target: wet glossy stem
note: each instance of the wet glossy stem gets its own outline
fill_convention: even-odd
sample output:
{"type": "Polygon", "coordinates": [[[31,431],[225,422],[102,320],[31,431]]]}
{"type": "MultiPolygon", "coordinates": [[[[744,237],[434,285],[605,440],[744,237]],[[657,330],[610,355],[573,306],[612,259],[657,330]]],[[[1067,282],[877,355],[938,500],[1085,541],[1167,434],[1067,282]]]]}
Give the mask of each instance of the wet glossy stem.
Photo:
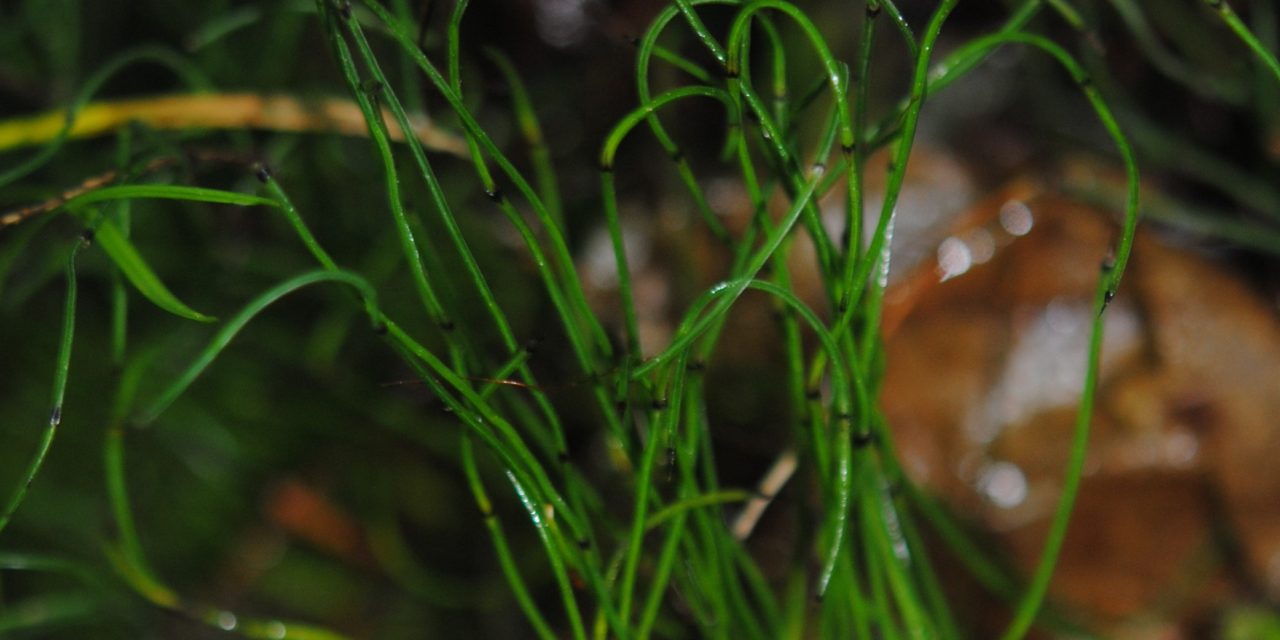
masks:
{"type": "MultiPolygon", "coordinates": [[[[581,283],[577,278],[571,253],[564,237],[537,193],[484,130],[446,79],[406,34],[402,31],[398,20],[387,12],[379,3],[367,0],[365,4],[390,30],[403,49],[414,61],[445,99],[467,132],[509,179],[529,204],[545,230],[551,245],[550,257],[554,260],[564,290],[575,314],[573,320],[574,330],[581,330],[582,324],[595,341],[598,354],[608,357],[611,353],[611,346],[602,326],[591,312],[581,283]]],[[[347,21],[352,30],[361,28],[353,21],[347,21]]],[[[611,412],[606,412],[606,419],[616,421],[611,412]]]]}
{"type": "Polygon", "coordinates": [[[632,378],[639,378],[686,349],[695,340],[714,325],[748,286],[748,282],[756,276],[782,243],[805,209],[823,175],[821,168],[815,168],[787,214],[766,238],[762,246],[751,258],[742,272],[742,278],[731,282],[717,285],[717,289],[727,289],[726,293],[718,299],[704,316],[691,324],[687,331],[681,332],[663,352],[649,360],[632,372],[632,378]]]}
{"type": "Polygon", "coordinates": [[[927,92],[929,64],[933,48],[948,15],[959,0],[944,0],[934,12],[921,42],[915,68],[909,102],[906,108],[898,145],[893,156],[893,167],[885,187],[884,200],[876,228],[867,252],[857,261],[847,260],[844,272],[844,298],[840,303],[842,312],[833,329],[838,339],[850,325],[871,269],[880,256],[882,246],[886,241],[887,228],[905,179],[906,166],[909,159],[920,114],[927,92]]]}
{"type": "MultiPolygon", "coordinates": [[[[378,109],[371,102],[368,91],[362,86],[350,49],[340,34],[336,23],[321,0],[319,10],[325,22],[325,32],[351,92],[369,125],[370,138],[374,143],[383,166],[383,174],[388,206],[392,214],[395,228],[419,298],[428,316],[438,327],[451,326],[441,303],[428,276],[419,245],[409,224],[400,189],[400,183],[385,124],[378,109]]],[[[455,364],[459,364],[462,359],[456,340],[448,340],[450,351],[455,364]]]]}
{"type": "Polygon", "coordinates": [[[535,604],[513,557],[500,522],[492,510],[492,505],[484,488],[475,460],[470,435],[465,432],[462,437],[460,454],[465,474],[474,497],[490,533],[490,537],[501,568],[515,599],[537,634],[543,640],[554,640],[556,636],[535,604]]]}
{"type": "Polygon", "coordinates": [[[698,38],[721,65],[726,65],[729,60],[724,49],[709,31],[693,9],[691,0],[675,0],[676,5],[698,38]]]}
{"type": "Polygon", "coordinates": [[[893,0],[874,0],[868,3],[868,17],[875,17],[871,14],[873,5],[880,5],[875,11],[877,12],[881,9],[886,10],[901,35],[911,57],[915,58],[918,54],[918,44],[909,24],[893,0]]]}
{"type": "Polygon", "coordinates": [[[26,470],[0,516],[0,532],[4,529],[23,500],[31,484],[39,470],[50,448],[62,416],[63,404],[68,377],[75,322],[77,287],[75,264],[76,257],[81,248],[87,245],[87,240],[76,242],[68,255],[66,270],[66,293],[62,333],[56,362],[52,394],[52,409],[43,431],[39,445],[26,470]]]}
{"type": "Polygon", "coordinates": [[[725,92],[711,87],[691,86],[664,93],[647,102],[624,117],[605,139],[600,155],[601,189],[604,212],[614,253],[620,294],[622,299],[629,358],[639,358],[641,354],[635,305],[623,235],[619,218],[614,177],[614,165],[617,151],[623,140],[639,123],[652,117],[657,110],[675,101],[691,97],[705,97],[715,99],[723,103],[729,111],[729,121],[735,124],[738,119],[731,100],[725,92]]]}
{"type": "MultiPolygon", "coordinates": [[[[743,51],[742,43],[754,13],[767,9],[773,9],[791,18],[806,35],[820,60],[833,93],[840,126],[841,146],[848,148],[854,144],[854,135],[848,105],[846,82],[840,65],[835,59],[817,28],[809,18],[795,6],[779,0],[755,0],[738,14],[732,24],[728,42],[729,58],[727,64],[727,71],[730,78],[740,78],[742,61],[740,55],[743,51]]],[[[763,116],[768,112],[761,109],[759,115],[763,116]]]]}
{"type": "MultiPolygon", "coordinates": [[[[408,145],[421,176],[426,184],[431,201],[445,227],[446,233],[457,251],[465,269],[498,331],[508,352],[516,352],[520,350],[509,322],[462,233],[442,188],[421,145],[409,137],[408,145]]],[[[374,81],[381,86],[385,101],[402,129],[409,126],[408,117],[382,71],[371,47],[361,30],[349,22],[350,33],[374,81]]],[[[562,428],[554,410],[545,396],[537,387],[537,381],[527,368],[520,368],[521,377],[530,385],[534,398],[551,430],[557,450],[566,449],[562,428]]],[[[466,1],[457,3],[450,24],[449,67],[455,89],[461,95],[458,54],[458,35],[461,19],[467,5],[466,1]]],[[[494,189],[474,140],[469,137],[468,143],[477,166],[486,183],[486,189],[494,189]]],[[[455,362],[464,362],[460,356],[454,356],[455,362]]],[[[381,124],[370,122],[370,128],[381,124]]],[[[451,348],[456,348],[455,341],[451,341],[451,348]]]]}
{"type": "Polygon", "coordinates": [[[586,640],[586,631],[567,572],[562,554],[557,551],[556,536],[547,516],[542,510],[542,506],[533,500],[524,486],[509,469],[506,474],[532,522],[544,547],[556,580],[575,640],[586,640]]]}

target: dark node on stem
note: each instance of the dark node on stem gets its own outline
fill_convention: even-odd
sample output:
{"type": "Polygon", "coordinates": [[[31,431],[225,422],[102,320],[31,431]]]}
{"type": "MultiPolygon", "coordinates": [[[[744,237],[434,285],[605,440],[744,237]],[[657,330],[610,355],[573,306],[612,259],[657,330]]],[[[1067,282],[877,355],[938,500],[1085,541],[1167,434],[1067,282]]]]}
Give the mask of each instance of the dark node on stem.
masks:
{"type": "Polygon", "coordinates": [[[557,454],[558,461],[562,464],[567,464],[570,460],[569,454],[566,450],[562,450],[557,454]]]}
{"type": "Polygon", "coordinates": [[[840,411],[834,413],[834,417],[839,420],[848,422],[853,420],[853,416],[851,413],[840,411]]]}
{"type": "Polygon", "coordinates": [[[846,144],[842,144],[841,149],[842,153],[846,156],[852,156],[856,149],[856,143],[846,144]]]}
{"type": "Polygon", "coordinates": [[[875,442],[875,436],[873,432],[865,431],[854,435],[852,441],[853,446],[856,448],[864,448],[875,442]]]}
{"type": "Polygon", "coordinates": [[[384,323],[378,323],[374,328],[375,335],[382,336],[386,335],[388,332],[388,326],[384,323]]]}
{"type": "Polygon", "coordinates": [[[1112,302],[1116,294],[1114,290],[1109,289],[1104,292],[1104,299],[1103,301],[1104,307],[1112,302]]]}
{"type": "Polygon", "coordinates": [[[692,361],[688,363],[686,367],[687,371],[692,372],[700,372],[705,370],[706,364],[704,360],[698,359],[692,361]]]}
{"type": "Polygon", "coordinates": [[[456,328],[456,324],[450,319],[445,318],[440,321],[439,325],[441,330],[445,332],[453,332],[456,328]]]}
{"type": "Polygon", "coordinates": [[[484,520],[491,520],[495,519],[495,515],[491,509],[484,507],[480,507],[480,512],[484,520]]]}
{"type": "Polygon", "coordinates": [[[610,163],[602,160],[599,165],[599,170],[603,173],[613,173],[613,165],[610,163]]]}
{"type": "Polygon", "coordinates": [[[825,594],[821,592],[818,592],[820,593],[815,594],[815,602],[818,604],[822,604],[825,594]]]}
{"type": "Polygon", "coordinates": [[[80,239],[82,243],[85,247],[91,245],[94,240],[95,234],[94,229],[85,229],[81,234],[80,239]]]}
{"type": "Polygon", "coordinates": [[[383,83],[377,79],[371,79],[362,84],[362,89],[368,94],[375,97],[383,88],[383,83]]]}
{"type": "Polygon", "coordinates": [[[352,17],[352,5],[348,0],[344,0],[338,3],[337,7],[341,17],[345,20],[350,20],[352,17]]]}
{"type": "Polygon", "coordinates": [[[868,3],[866,10],[866,14],[868,18],[873,19],[877,17],[882,11],[882,6],[878,3],[868,3]]]}
{"type": "Polygon", "coordinates": [[[729,66],[727,63],[724,67],[724,74],[726,78],[733,79],[737,79],[740,74],[739,70],[735,67],[729,66]]]}
{"type": "Polygon", "coordinates": [[[54,407],[51,412],[49,420],[49,426],[57,426],[61,423],[62,412],[61,405],[54,407]]]}
{"type": "Polygon", "coordinates": [[[806,397],[810,400],[819,400],[821,397],[821,390],[817,388],[810,388],[806,390],[806,397]]]}
{"type": "Polygon", "coordinates": [[[505,200],[505,194],[497,187],[495,186],[491,189],[486,189],[484,192],[489,199],[500,204],[505,200]]]}
{"type": "Polygon", "coordinates": [[[754,123],[759,124],[760,120],[759,115],[753,111],[747,111],[744,116],[749,120],[754,123]]]}
{"type": "Polygon", "coordinates": [[[670,157],[672,161],[678,163],[684,160],[684,153],[682,149],[676,148],[670,153],[670,157]]]}
{"type": "Polygon", "coordinates": [[[1077,84],[1083,88],[1087,88],[1093,85],[1093,81],[1091,75],[1087,74],[1083,74],[1076,79],[1077,84]]]}
{"type": "Polygon", "coordinates": [[[651,402],[651,406],[653,410],[658,411],[664,410],[668,407],[668,403],[666,399],[660,398],[656,398],[651,402]]]}
{"type": "Polygon", "coordinates": [[[579,538],[577,541],[578,546],[584,551],[589,551],[591,547],[590,539],[583,538],[579,538]]]}
{"type": "Polygon", "coordinates": [[[266,163],[262,162],[255,162],[252,166],[253,171],[255,176],[260,182],[265,183],[269,182],[272,177],[272,171],[266,163]]]}
{"type": "Polygon", "coordinates": [[[624,400],[620,400],[615,403],[615,411],[619,413],[625,413],[627,410],[627,404],[624,400]]]}
{"type": "Polygon", "coordinates": [[[837,313],[842,315],[847,312],[849,307],[849,303],[847,297],[841,297],[841,299],[837,301],[835,309],[837,313]]]}

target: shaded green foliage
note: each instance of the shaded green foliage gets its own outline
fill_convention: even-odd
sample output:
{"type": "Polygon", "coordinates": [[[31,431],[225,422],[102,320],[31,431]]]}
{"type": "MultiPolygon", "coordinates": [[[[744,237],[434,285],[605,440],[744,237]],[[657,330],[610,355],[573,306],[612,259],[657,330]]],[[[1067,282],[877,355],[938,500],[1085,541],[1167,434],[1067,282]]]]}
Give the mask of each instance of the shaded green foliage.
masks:
{"type": "MultiPolygon", "coordinates": [[[[1015,612],[1006,637],[1021,637],[1038,617],[1082,472],[1105,305],[1120,285],[1139,212],[1137,156],[1180,141],[1131,111],[1087,43],[1101,3],[1017,2],[998,24],[935,52],[956,0],[944,0],[917,19],[887,0],[842,8],[857,42],[834,48],[820,21],[785,1],[679,0],[658,12],[635,43],[635,101],[574,133],[545,125],[537,85],[520,80],[521,59],[478,46],[498,29],[487,21],[471,33],[465,0],[426,22],[410,2],[208,3],[180,12],[154,2],[129,9],[173,45],[123,51],[99,33],[101,6],[26,2],[0,34],[17,87],[47,72],[58,79],[47,98],[66,107],[68,125],[44,146],[0,155],[0,201],[19,208],[111,170],[117,184],[90,189],[23,223],[0,228],[0,438],[0,488],[14,488],[0,527],[0,628],[40,635],[127,637],[230,632],[257,638],[474,636],[511,637],[966,637],[922,546],[924,522],[1015,612]],[[1050,91],[1070,91],[1126,174],[1115,259],[1100,274],[1088,372],[1066,484],[1042,562],[1025,587],[978,553],[962,529],[906,479],[875,401],[882,367],[879,316],[895,206],[926,103],[997,53],[1014,47],[1039,54],[1050,91]],[[728,319],[752,295],[777,312],[778,326],[760,330],[775,349],[758,372],[787,406],[750,427],[775,435],[800,465],[787,514],[797,525],[784,566],[764,566],[728,524],[727,515],[755,497],[735,455],[718,440],[719,357],[739,340],[728,319]],[[368,138],[313,133],[161,133],[136,124],[105,140],[68,140],[76,113],[118,83],[122,92],[245,90],[350,96],[368,122],[368,138]],[[688,218],[728,260],[717,284],[688,297],[669,344],[644,358],[620,204],[648,179],[690,201],[688,218]],[[577,255],[590,228],[606,226],[615,261],[617,323],[594,312],[577,255]],[[413,138],[393,143],[383,110],[405,131],[424,107],[440,127],[467,140],[470,160],[436,153],[413,138]],[[814,240],[823,298],[812,309],[797,293],[785,263],[799,233],[814,240]],[[711,175],[732,176],[748,195],[749,224],[734,232],[703,191],[711,175]],[[893,158],[880,210],[863,210],[870,154],[885,146],[893,158]],[[817,199],[842,188],[846,238],[832,237],[819,218],[817,199]],[[897,69],[900,93],[880,90],[879,68],[897,69]],[[903,58],[882,64],[876,38],[891,39],[903,58]],[[780,218],[768,212],[775,191],[788,200],[780,218]],[[231,160],[212,164],[192,151],[211,149],[231,160]],[[554,150],[576,135],[585,153],[554,150]],[[703,126],[693,101],[717,110],[703,126]]],[[[1225,100],[1274,100],[1274,88],[1221,88],[1193,60],[1156,65],[1182,83],[1225,100]]],[[[1272,233],[1278,197],[1245,191],[1207,171],[1202,180],[1257,214],[1235,224],[1272,233]]],[[[1111,3],[1143,48],[1154,51],[1147,12],[1119,0],[1111,3]]],[[[1276,61],[1232,12],[1215,9],[1271,72],[1276,61]]],[[[1225,236],[1236,226],[1190,221],[1225,236]]]]}

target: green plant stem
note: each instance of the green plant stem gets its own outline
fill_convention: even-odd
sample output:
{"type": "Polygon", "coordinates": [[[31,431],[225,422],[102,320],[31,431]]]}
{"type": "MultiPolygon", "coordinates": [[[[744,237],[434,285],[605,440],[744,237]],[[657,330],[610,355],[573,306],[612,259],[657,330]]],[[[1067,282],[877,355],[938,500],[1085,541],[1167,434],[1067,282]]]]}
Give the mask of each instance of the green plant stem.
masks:
{"type": "Polygon", "coordinates": [[[1277,59],[1248,28],[1234,11],[1226,0],[1204,0],[1205,4],[1217,13],[1228,27],[1252,52],[1257,59],[1269,70],[1276,80],[1280,83],[1280,63],[1277,59]]]}
{"type": "Polygon", "coordinates": [[[491,503],[485,490],[475,460],[469,435],[462,435],[460,453],[465,474],[490,536],[500,566],[518,604],[539,637],[545,640],[553,640],[556,636],[534,602],[514,560],[500,522],[493,512],[491,503]]]}
{"type": "Polygon", "coordinates": [[[665,105],[688,97],[706,97],[718,100],[724,104],[729,111],[731,126],[735,126],[738,120],[731,98],[723,91],[708,87],[692,86],[670,91],[650,100],[621,119],[605,139],[600,155],[602,201],[616,261],[619,289],[623,305],[628,348],[632,358],[639,358],[641,353],[634,299],[631,288],[630,272],[627,261],[621,226],[618,217],[616,191],[614,184],[614,167],[617,151],[623,140],[641,121],[646,121],[665,105]]]}
{"type": "Polygon", "coordinates": [[[515,67],[507,55],[494,48],[488,46],[484,51],[485,55],[498,69],[511,93],[512,106],[522,135],[529,149],[530,159],[538,186],[537,191],[550,215],[562,232],[567,233],[557,176],[548,146],[540,123],[526,87],[515,67]]]}
{"type": "Polygon", "coordinates": [[[884,200],[870,245],[863,260],[858,261],[846,260],[843,281],[844,298],[836,305],[840,315],[833,328],[833,332],[839,337],[850,325],[869,274],[886,241],[887,226],[893,215],[902,186],[928,84],[928,74],[931,54],[942,27],[958,0],[943,0],[935,11],[921,40],[913,78],[911,91],[893,158],[891,171],[884,189],[884,200]]]}
{"type": "Polygon", "coordinates": [[[76,313],[77,285],[75,262],[78,252],[90,242],[86,239],[75,242],[67,257],[66,274],[66,290],[63,322],[58,354],[55,366],[50,415],[42,431],[41,439],[18,485],[0,513],[0,532],[5,528],[24,499],[29,488],[42,465],[47,454],[50,449],[63,414],[63,405],[69,372],[76,313]]]}
{"type": "Polygon", "coordinates": [[[611,352],[607,337],[587,305],[581,283],[577,281],[568,245],[536,192],[486,133],[462,102],[461,98],[446,79],[407,36],[399,29],[397,20],[375,2],[369,1],[366,6],[381,20],[390,27],[400,45],[411,57],[445,99],[462,123],[468,134],[474,138],[481,148],[502,170],[529,203],[545,230],[552,247],[552,255],[568,298],[577,315],[575,321],[586,325],[586,329],[595,339],[597,348],[606,358],[611,352]]]}
{"type": "MultiPolygon", "coordinates": [[[[499,334],[508,353],[518,353],[521,349],[508,320],[462,233],[441,186],[420,144],[410,137],[409,147],[430,194],[432,203],[445,227],[446,231],[499,334]]],[[[409,126],[408,117],[380,68],[369,44],[359,29],[351,29],[351,33],[374,81],[381,85],[389,107],[402,128],[409,126]]],[[[554,409],[539,387],[536,379],[527,367],[521,366],[519,370],[522,379],[528,384],[536,403],[550,428],[556,452],[567,450],[562,427],[554,409]]],[[[462,94],[457,60],[457,24],[467,4],[465,1],[457,3],[450,29],[450,72],[454,79],[454,90],[462,94]]],[[[483,165],[473,141],[469,141],[475,160],[483,165]]]]}
{"type": "MultiPolygon", "coordinates": [[[[362,85],[348,46],[339,33],[334,18],[330,13],[324,0],[316,0],[327,26],[325,30],[351,92],[369,125],[369,132],[383,166],[384,184],[388,203],[400,241],[401,249],[410,270],[419,297],[428,316],[444,333],[452,333],[456,328],[454,321],[447,316],[428,275],[421,254],[421,250],[408,221],[401,196],[400,185],[386,127],[379,110],[375,108],[369,97],[370,92],[362,85]]],[[[461,365],[462,355],[454,339],[447,342],[455,364],[461,365]]],[[[383,84],[378,80],[374,93],[380,92],[383,84]]]]}
{"type": "Polygon", "coordinates": [[[1100,361],[1103,335],[1103,314],[1109,299],[1111,278],[1104,272],[1095,293],[1093,305],[1094,313],[1089,347],[1085,382],[1078,408],[1069,457],[1057,508],[1050,526],[1039,561],[1027,589],[1015,610],[1013,619],[1000,639],[1004,640],[1018,640],[1025,636],[1038,614],[1048,589],[1071,518],[1072,509],[1082,480],[1100,361]]]}
{"type": "Polygon", "coordinates": [[[349,272],[324,270],[305,273],[290,279],[270,289],[250,302],[244,309],[227,321],[200,355],[140,412],[133,422],[138,426],[148,426],[195,381],[241,330],[257,315],[283,297],[303,287],[320,282],[336,282],[346,284],[358,290],[364,300],[371,302],[372,308],[376,308],[376,294],[370,285],[362,278],[349,272]]]}
{"type": "Polygon", "coordinates": [[[522,484],[509,470],[507,475],[528,515],[534,525],[545,548],[560,589],[562,599],[573,635],[576,640],[586,640],[586,632],[567,573],[560,555],[556,550],[554,536],[550,531],[550,527],[540,505],[532,500],[522,484]]]}

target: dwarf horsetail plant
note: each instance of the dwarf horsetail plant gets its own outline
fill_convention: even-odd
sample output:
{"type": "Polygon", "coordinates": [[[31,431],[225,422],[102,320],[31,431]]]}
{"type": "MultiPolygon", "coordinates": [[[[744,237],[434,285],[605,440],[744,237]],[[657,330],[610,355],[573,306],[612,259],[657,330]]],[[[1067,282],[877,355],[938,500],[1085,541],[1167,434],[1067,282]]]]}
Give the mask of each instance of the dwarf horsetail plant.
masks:
{"type": "MultiPolygon", "coordinates": [[[[316,341],[303,355],[353,374],[335,363],[371,332],[445,416],[426,433],[400,411],[379,409],[374,420],[406,439],[453,458],[456,479],[480,515],[456,517],[489,538],[481,555],[506,583],[501,597],[489,585],[447,586],[415,562],[409,538],[386,514],[354,525],[368,552],[330,545],[433,607],[483,610],[511,598],[523,616],[507,634],[545,638],[958,638],[968,636],[931,564],[923,526],[1013,612],[1004,638],[1022,638],[1034,624],[1062,625],[1041,610],[1081,480],[1107,305],[1118,290],[1132,247],[1140,200],[1135,155],[1092,64],[1037,29],[1046,23],[1086,32],[1088,15],[1069,0],[1019,0],[996,30],[934,52],[957,0],[940,0],[920,30],[892,0],[849,4],[858,39],[845,61],[809,13],[786,0],[672,0],[635,41],[635,106],[598,140],[598,189],[587,214],[572,208],[532,96],[511,60],[496,47],[483,54],[507,89],[516,127],[497,129],[480,113],[484,98],[464,61],[468,0],[452,4],[439,41],[407,2],[320,0],[271,10],[242,7],[210,20],[191,37],[192,57],[149,46],[117,56],[84,82],[60,116],[0,123],[0,150],[39,144],[29,157],[0,169],[0,187],[11,190],[68,162],[80,138],[114,129],[115,169],[44,203],[0,217],[0,284],[40,246],[34,238],[65,225],[77,233],[35,280],[66,274],[50,412],[0,515],[0,530],[32,511],[59,428],[91,432],[93,424],[61,424],[68,414],[106,426],[90,444],[105,477],[106,521],[96,556],[0,552],[0,568],[52,575],[57,591],[31,597],[43,609],[0,608],[0,628],[45,630],[79,621],[137,630],[163,624],[142,614],[114,614],[121,586],[173,618],[255,638],[331,638],[389,632],[390,627],[348,628],[324,593],[282,609],[334,627],[276,619],[268,596],[239,611],[230,598],[173,575],[155,527],[183,531],[134,513],[135,502],[155,503],[166,482],[150,457],[186,450],[187,474],[220,474],[165,431],[191,434],[217,423],[199,408],[225,361],[240,362],[246,377],[263,374],[236,346],[260,329],[287,341],[294,330],[276,317],[296,305],[326,304],[316,341]],[[1116,244],[1098,279],[1086,371],[1063,488],[1037,569],[1024,584],[1015,581],[905,474],[877,400],[884,363],[880,316],[890,262],[895,213],[925,104],[1003,48],[1041,56],[1072,80],[1124,168],[1126,183],[1116,244]],[[733,337],[728,319],[750,290],[778,315],[776,375],[785,389],[788,443],[780,455],[794,463],[799,519],[790,566],[764,567],[726,517],[746,504],[771,500],[726,479],[717,444],[709,369],[733,337]],[[655,144],[668,158],[698,232],[728,259],[717,283],[691,298],[665,344],[643,344],[634,266],[619,200],[643,146],[655,144]],[[259,21],[309,30],[327,45],[326,72],[339,77],[349,98],[293,111],[291,97],[256,101],[222,94],[196,60],[259,21]],[[210,275],[199,254],[163,257],[149,212],[222,212],[261,229],[289,230],[288,248],[264,250],[272,265],[247,268],[233,298],[176,293],[241,275],[210,275]],[[704,188],[709,171],[677,142],[689,103],[721,113],[717,175],[733,175],[749,201],[747,223],[731,226],[704,188]],[[606,228],[616,274],[616,324],[596,313],[576,253],[584,221],[606,228]],[[141,62],[168,68],[191,94],[180,105],[97,100],[104,84],[141,62]],[[893,38],[910,58],[906,96],[874,114],[875,39],[893,38]],[[326,182],[305,177],[308,166],[354,163],[360,158],[359,217],[306,192],[326,182]],[[812,241],[822,299],[805,302],[788,266],[797,236],[812,241]],[[316,162],[295,149],[357,114],[361,138],[316,162]],[[237,169],[237,188],[223,189],[173,184],[212,165],[237,169]],[[891,158],[879,208],[866,208],[870,156],[884,148],[891,158]],[[107,307],[100,330],[77,293],[86,267],[106,292],[89,303],[107,307]],[[830,234],[817,201],[841,189],[844,236],[830,234]],[[152,309],[131,304],[138,296],[190,325],[156,339],[152,309]],[[565,346],[560,371],[538,365],[534,335],[565,346]],[[111,384],[77,394],[77,366],[88,358],[111,384]],[[526,275],[497,259],[495,235],[514,243],[526,275]],[[193,150],[190,139],[226,135],[233,152],[193,150]],[[573,379],[584,403],[565,402],[555,379],[573,379]],[[89,342],[107,355],[73,356],[77,328],[89,342]],[[372,227],[382,230],[362,247],[342,236],[372,227]],[[99,401],[103,414],[63,404],[69,388],[76,401],[99,401]],[[424,94],[438,105],[435,121],[423,124],[424,94]],[[295,132],[251,138],[239,126],[295,132]],[[146,485],[124,463],[153,470],[146,485]],[[232,103],[252,116],[225,118],[232,103]]],[[[1224,1],[1205,0],[1211,12],[1280,80],[1274,55],[1224,1]]],[[[224,225],[167,220],[158,228],[218,233],[224,225]]],[[[1131,3],[1114,0],[1129,25],[1142,34],[1144,14],[1131,3]]],[[[331,525],[315,538],[332,541],[347,520],[319,507],[331,525]]],[[[1189,86],[1220,87],[1179,67],[1189,86]]],[[[288,466],[276,451],[265,466],[288,466]]]]}

